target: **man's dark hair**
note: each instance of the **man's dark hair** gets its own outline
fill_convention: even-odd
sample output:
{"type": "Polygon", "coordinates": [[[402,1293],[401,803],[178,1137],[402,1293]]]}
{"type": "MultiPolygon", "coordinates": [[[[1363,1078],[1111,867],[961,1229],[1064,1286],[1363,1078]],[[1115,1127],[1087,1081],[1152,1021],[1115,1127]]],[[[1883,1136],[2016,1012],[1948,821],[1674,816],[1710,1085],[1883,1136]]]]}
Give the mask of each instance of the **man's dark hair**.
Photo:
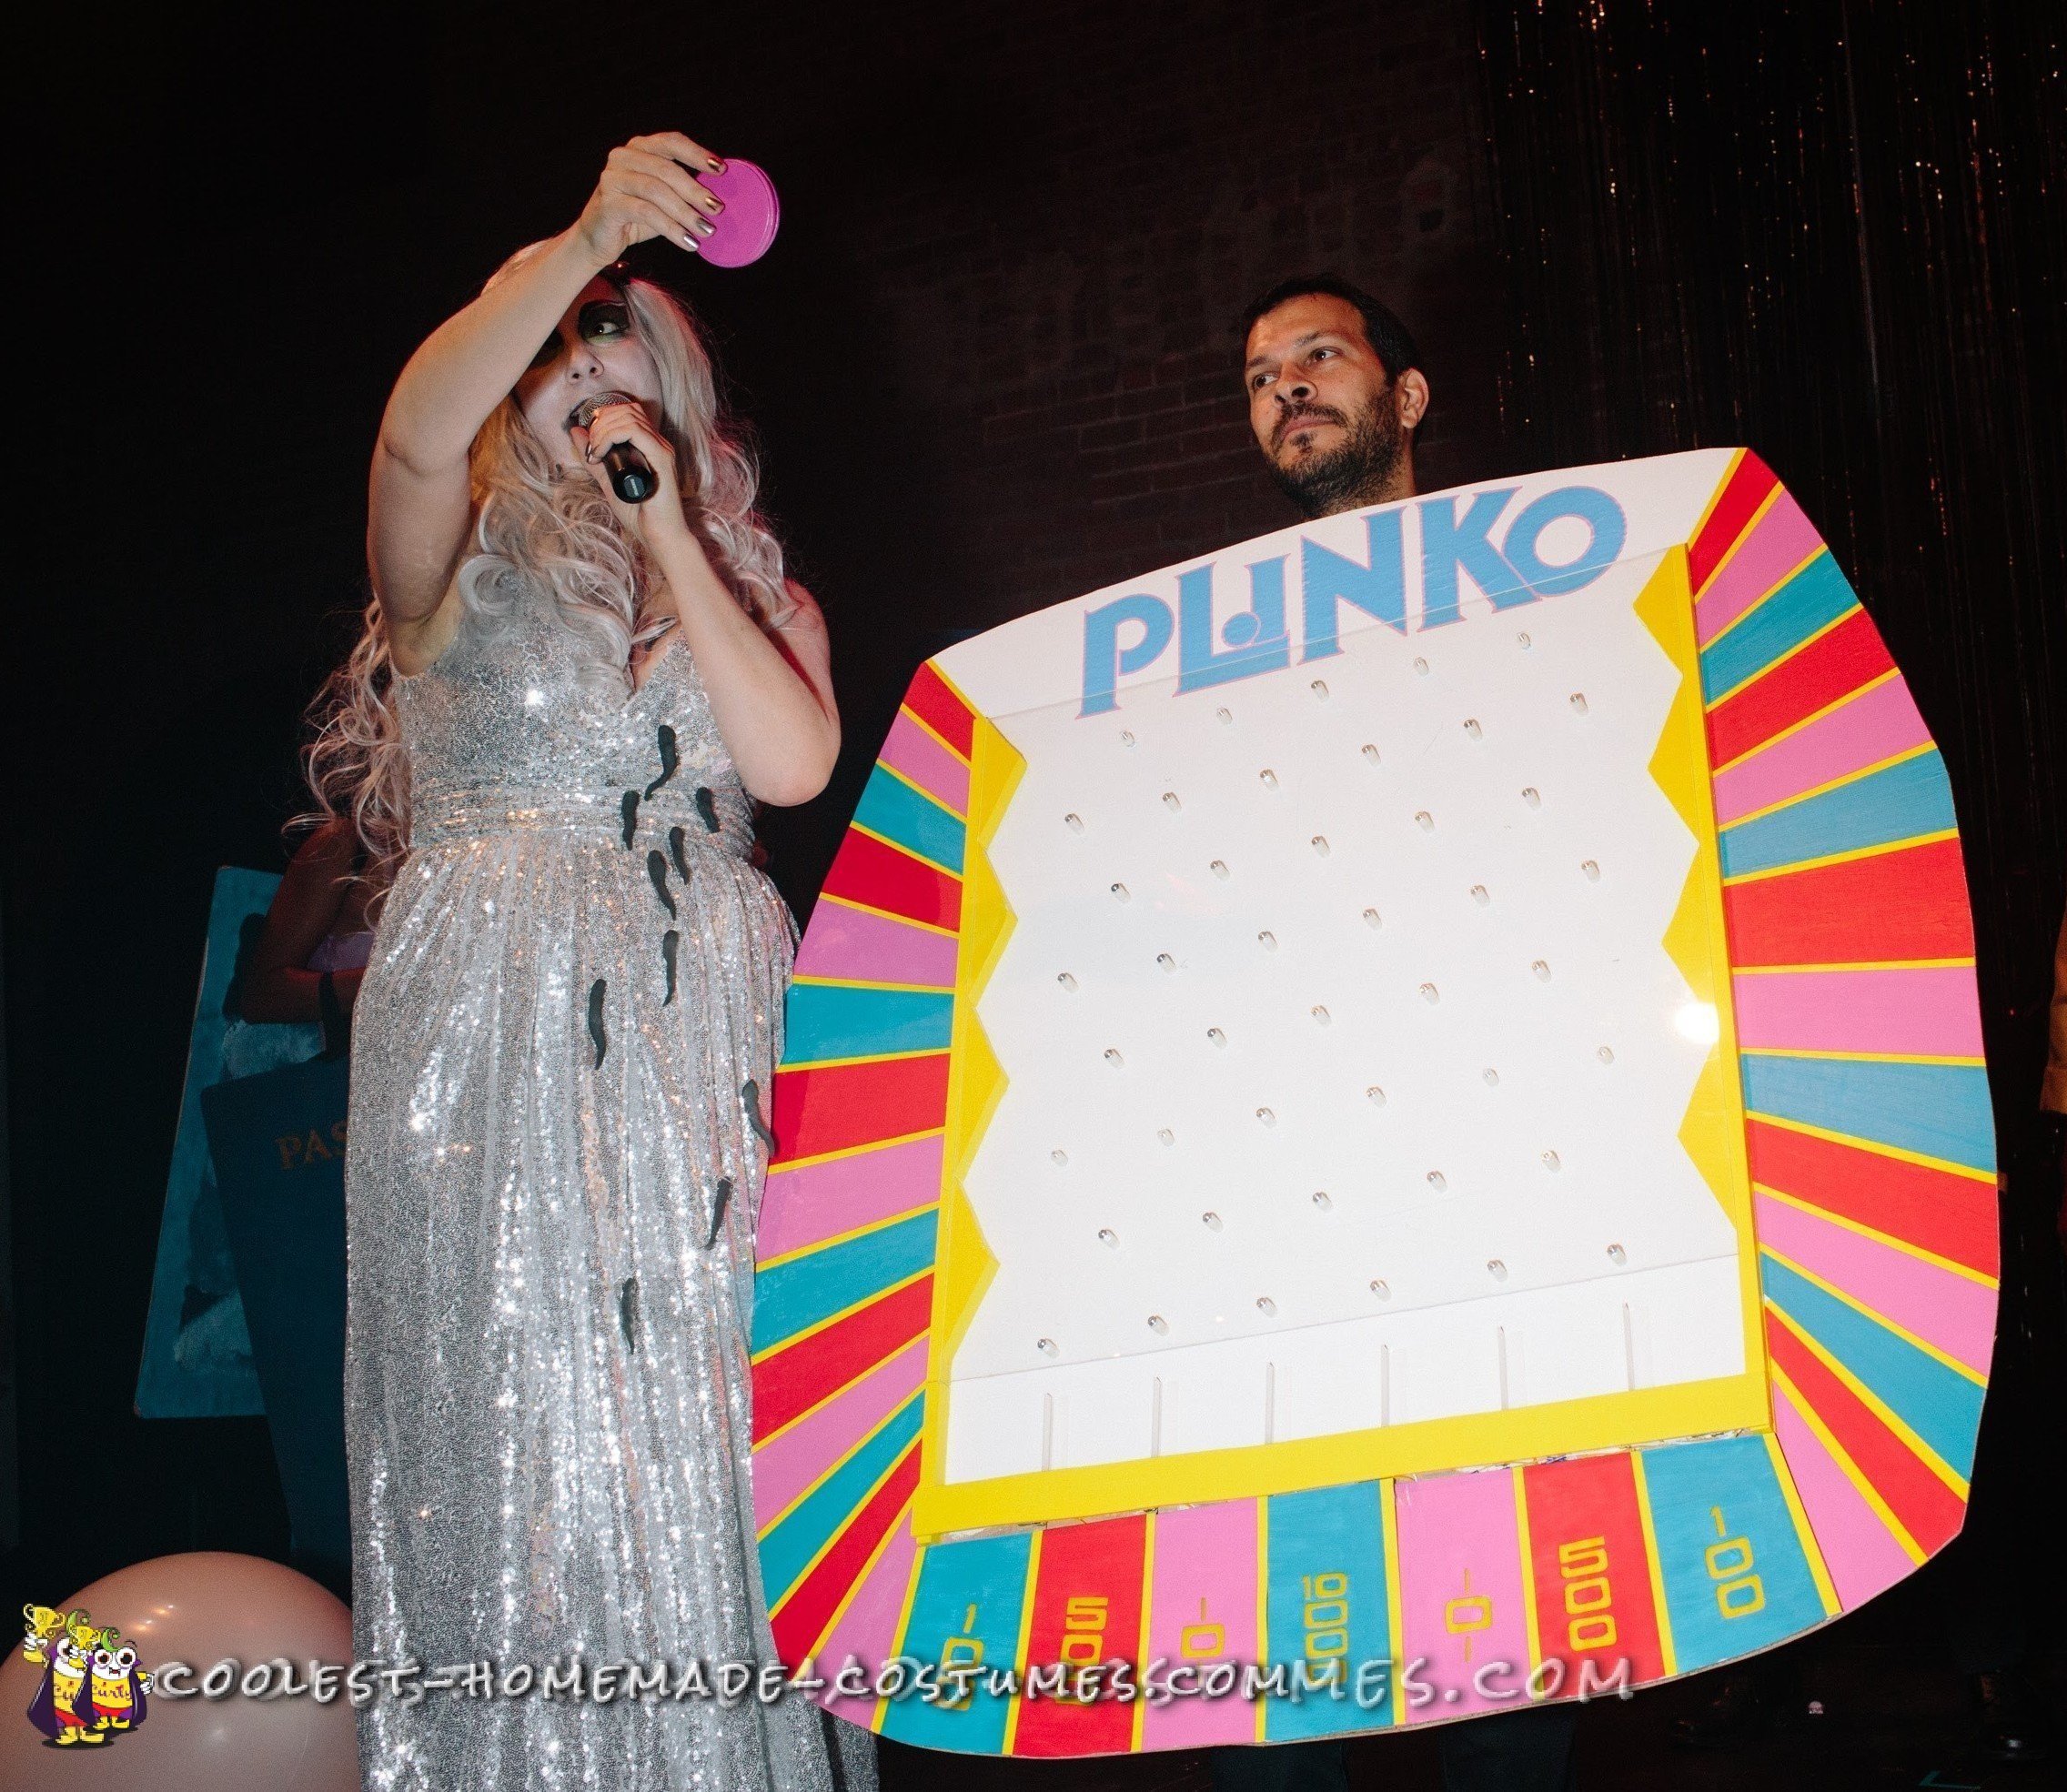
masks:
{"type": "Polygon", "coordinates": [[[1420,367],[1417,347],[1406,326],[1386,306],[1352,283],[1330,272],[1286,279],[1248,304],[1241,317],[1236,335],[1244,341],[1259,317],[1295,298],[1311,295],[1333,296],[1352,305],[1360,313],[1366,339],[1390,378],[1396,379],[1407,369],[1420,367]]]}

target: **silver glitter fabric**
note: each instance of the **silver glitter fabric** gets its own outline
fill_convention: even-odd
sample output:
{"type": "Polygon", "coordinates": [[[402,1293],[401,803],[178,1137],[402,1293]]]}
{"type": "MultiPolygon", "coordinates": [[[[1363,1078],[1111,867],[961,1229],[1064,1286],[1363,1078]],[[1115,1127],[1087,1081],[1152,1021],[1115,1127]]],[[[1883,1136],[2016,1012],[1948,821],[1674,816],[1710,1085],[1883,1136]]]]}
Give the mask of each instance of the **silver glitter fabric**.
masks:
{"type": "Polygon", "coordinates": [[[765,1158],[759,1112],[778,1054],[795,924],[772,885],[751,864],[751,811],[684,646],[667,640],[630,699],[584,690],[570,637],[536,598],[489,636],[473,621],[433,669],[398,686],[413,783],[412,850],[391,894],[355,1010],[348,1168],[347,1443],[353,1517],[355,1653],[378,1667],[480,1673],[411,1701],[383,1689],[358,1716],[364,1786],[437,1792],[581,1787],[624,1792],[873,1787],[872,1739],[796,1696],[719,1700],[717,1664],[774,1662],[753,1543],[748,1345],[753,1239],[765,1158]],[[545,1696],[545,1673],[665,1666],[662,1691],[545,1696]],[[691,1663],[703,1663],[714,1696],[681,1696],[691,1663]]]}

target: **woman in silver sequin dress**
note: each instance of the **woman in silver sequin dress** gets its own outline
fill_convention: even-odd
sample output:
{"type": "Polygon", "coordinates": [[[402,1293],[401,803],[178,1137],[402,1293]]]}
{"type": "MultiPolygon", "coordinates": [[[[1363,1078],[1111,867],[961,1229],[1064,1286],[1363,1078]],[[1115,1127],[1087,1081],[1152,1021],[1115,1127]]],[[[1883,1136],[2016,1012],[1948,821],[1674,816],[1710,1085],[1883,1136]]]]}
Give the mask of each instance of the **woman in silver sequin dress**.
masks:
{"type": "Polygon", "coordinates": [[[372,471],[369,560],[377,598],[359,691],[337,725],[364,735],[366,778],[340,800],[378,855],[405,850],[357,1002],[348,1163],[348,1280],[346,1410],[353,1523],[355,1652],[363,1661],[477,1676],[410,1702],[383,1693],[358,1712],[364,1785],[423,1792],[590,1787],[618,1792],[872,1787],[870,1738],[791,1694],[770,1704],[679,1696],[691,1663],[773,1662],[752,1535],[748,1346],[752,1244],[794,921],[751,859],[753,801],[802,802],[823,788],[839,744],[822,620],[753,510],[754,473],[718,416],[710,367],[688,317],[663,291],[613,265],[630,243],[659,235],[692,246],[714,201],[690,174],[718,164],[690,139],[667,133],[618,149],[577,225],[519,255],[416,353],[390,398],[372,471]],[[575,1663],[666,1673],[659,1696],[545,1696],[544,1676],[575,1663]],[[659,478],[648,502],[620,502],[601,468],[607,448],[630,443],[659,478]],[[595,391],[616,395],[582,430],[570,413],[595,391]]]}

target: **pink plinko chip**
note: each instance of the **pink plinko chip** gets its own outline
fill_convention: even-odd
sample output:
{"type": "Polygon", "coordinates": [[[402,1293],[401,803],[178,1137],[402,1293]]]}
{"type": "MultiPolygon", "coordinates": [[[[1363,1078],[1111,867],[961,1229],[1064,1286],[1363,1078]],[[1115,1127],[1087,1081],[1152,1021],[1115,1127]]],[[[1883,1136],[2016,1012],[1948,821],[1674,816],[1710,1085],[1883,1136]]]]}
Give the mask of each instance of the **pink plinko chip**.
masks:
{"type": "Polygon", "coordinates": [[[777,234],[780,217],[779,199],[771,179],[758,165],[734,157],[728,160],[722,174],[704,173],[697,178],[723,202],[724,210],[712,219],[714,233],[701,241],[699,253],[706,262],[723,267],[739,267],[752,263],[767,252],[777,234]]]}

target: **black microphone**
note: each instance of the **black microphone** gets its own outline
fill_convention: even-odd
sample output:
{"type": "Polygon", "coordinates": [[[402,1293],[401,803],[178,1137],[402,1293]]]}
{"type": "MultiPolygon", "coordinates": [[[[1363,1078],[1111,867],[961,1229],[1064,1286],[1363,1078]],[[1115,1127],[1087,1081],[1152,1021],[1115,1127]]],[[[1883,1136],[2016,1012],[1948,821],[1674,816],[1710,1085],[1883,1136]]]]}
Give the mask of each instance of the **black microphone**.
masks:
{"type": "MultiPolygon", "coordinates": [[[[628,442],[611,446],[602,458],[617,497],[626,503],[642,503],[651,497],[657,487],[657,478],[644,457],[628,442]]],[[[588,395],[570,414],[569,426],[590,428],[597,411],[610,405],[640,402],[621,392],[605,391],[588,395]]]]}

